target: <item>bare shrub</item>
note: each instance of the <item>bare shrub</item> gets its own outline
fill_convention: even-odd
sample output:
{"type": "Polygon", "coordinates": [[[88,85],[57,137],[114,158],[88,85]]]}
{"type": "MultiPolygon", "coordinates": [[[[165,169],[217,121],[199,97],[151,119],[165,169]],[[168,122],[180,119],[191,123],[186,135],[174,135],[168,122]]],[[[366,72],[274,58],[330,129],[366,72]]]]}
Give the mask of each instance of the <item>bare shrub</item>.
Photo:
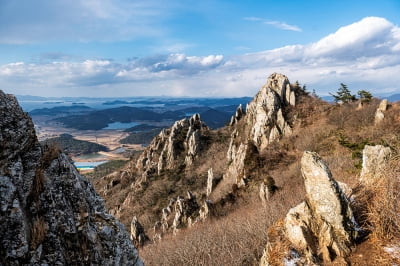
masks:
{"type": "Polygon", "coordinates": [[[47,168],[51,163],[54,159],[58,158],[59,155],[61,151],[57,144],[53,143],[51,144],[45,144],[43,147],[43,151],[41,160],[42,168],[47,168]]]}
{"type": "Polygon", "coordinates": [[[372,186],[365,187],[361,189],[356,196],[361,202],[358,204],[364,204],[366,207],[359,218],[371,231],[374,237],[380,240],[390,240],[400,237],[400,207],[399,203],[400,197],[400,162],[398,157],[390,162],[384,173],[372,186]]]}
{"type": "Polygon", "coordinates": [[[279,206],[271,206],[267,208],[263,208],[260,203],[253,203],[252,205],[242,206],[234,212],[222,218],[209,220],[203,223],[196,224],[192,227],[181,231],[175,236],[168,236],[160,242],[146,246],[139,252],[146,265],[258,265],[261,256],[266,243],[266,239],[267,229],[271,222],[281,215],[282,211],[279,206]]]}
{"type": "Polygon", "coordinates": [[[400,206],[398,203],[400,199],[400,163],[399,158],[395,158],[389,164],[378,180],[371,185],[367,186],[360,184],[353,189],[353,196],[355,200],[351,201],[355,217],[358,223],[370,234],[368,240],[358,245],[350,259],[353,265],[395,265],[399,263],[399,259],[392,256],[385,251],[384,248],[390,246],[390,243],[398,243],[400,236],[400,206]]]}
{"type": "Polygon", "coordinates": [[[48,228],[46,223],[42,217],[34,219],[31,229],[31,242],[30,240],[31,249],[35,250],[44,240],[46,236],[48,228]]]}

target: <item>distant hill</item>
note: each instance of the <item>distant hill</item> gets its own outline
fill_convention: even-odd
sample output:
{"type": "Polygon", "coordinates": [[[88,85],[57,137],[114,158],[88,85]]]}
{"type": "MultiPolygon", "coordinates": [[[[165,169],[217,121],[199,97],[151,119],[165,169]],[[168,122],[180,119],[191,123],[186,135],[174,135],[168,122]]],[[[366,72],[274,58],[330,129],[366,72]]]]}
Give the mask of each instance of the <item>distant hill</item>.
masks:
{"type": "Polygon", "coordinates": [[[132,103],[127,101],[121,100],[116,100],[112,101],[108,101],[103,103],[103,105],[115,105],[126,104],[130,104],[132,103]]]}
{"type": "Polygon", "coordinates": [[[162,121],[163,117],[159,114],[155,112],[139,108],[123,106],[123,107],[93,111],[89,113],[82,115],[72,115],[64,117],[54,119],[53,121],[63,123],[66,127],[78,129],[83,130],[99,130],[105,128],[109,124],[114,122],[127,123],[137,121],[148,121],[157,122],[162,121]]]}
{"type": "Polygon", "coordinates": [[[231,117],[231,114],[224,112],[218,111],[214,109],[210,109],[200,114],[201,118],[207,125],[209,128],[214,129],[219,128],[225,126],[229,121],[231,117]]]}
{"type": "Polygon", "coordinates": [[[145,124],[141,124],[124,130],[126,132],[140,132],[149,131],[155,129],[161,129],[164,127],[160,127],[152,125],[145,124]]]}
{"type": "MultiPolygon", "coordinates": [[[[392,95],[385,98],[389,100],[387,101],[393,102],[400,101],[400,94],[396,94],[392,95]]],[[[386,97],[381,97],[384,98],[386,97]]]]}
{"type": "Polygon", "coordinates": [[[42,142],[42,144],[55,144],[59,146],[65,153],[80,154],[85,154],[97,152],[102,151],[108,151],[108,148],[102,145],[96,143],[85,141],[74,139],[72,135],[66,134],[61,134],[59,137],[48,139],[42,142]]]}
{"type": "Polygon", "coordinates": [[[35,109],[29,112],[29,114],[33,116],[38,115],[46,115],[51,116],[62,115],[66,115],[76,113],[88,112],[92,110],[94,110],[93,109],[87,106],[81,105],[74,105],[70,106],[59,106],[51,108],[47,108],[35,109]]]}
{"type": "Polygon", "coordinates": [[[239,98],[164,98],[144,99],[140,99],[142,100],[137,99],[130,101],[123,99],[118,99],[110,101],[103,103],[105,105],[133,104],[154,105],[177,106],[186,104],[191,105],[195,104],[195,105],[215,107],[215,106],[230,105],[234,105],[236,106],[240,104],[246,104],[253,98],[249,97],[241,97],[239,98]]]}
{"type": "Polygon", "coordinates": [[[120,140],[120,143],[123,144],[149,144],[153,138],[159,134],[162,129],[163,128],[156,128],[147,131],[139,132],[134,132],[132,133],[128,136],[120,140]]]}
{"type": "MultiPolygon", "coordinates": [[[[74,114],[52,119],[55,121],[63,124],[67,127],[82,130],[99,130],[105,128],[108,124],[116,122],[125,123],[142,121],[153,122],[159,122],[165,120],[175,121],[192,115],[195,113],[199,113],[208,126],[212,128],[217,128],[224,125],[234,113],[235,108],[230,108],[230,112],[216,110],[209,107],[202,106],[198,107],[190,107],[173,111],[168,111],[161,113],[157,113],[153,111],[142,108],[124,106],[122,107],[93,111],[83,114],[76,115],[74,114]]],[[[51,113],[61,111],[63,107],[58,107],[45,110],[47,109],[40,109],[40,111],[34,111],[32,115],[37,114],[46,114],[50,115],[51,113]]],[[[72,109],[67,109],[66,111],[74,110],[72,109]]]]}

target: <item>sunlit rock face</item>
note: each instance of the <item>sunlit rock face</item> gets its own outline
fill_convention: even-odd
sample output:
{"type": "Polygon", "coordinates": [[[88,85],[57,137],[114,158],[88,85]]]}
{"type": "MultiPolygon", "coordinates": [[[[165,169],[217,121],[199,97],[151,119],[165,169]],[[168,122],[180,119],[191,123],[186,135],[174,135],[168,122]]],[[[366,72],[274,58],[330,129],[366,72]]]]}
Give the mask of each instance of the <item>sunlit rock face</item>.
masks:
{"type": "MultiPolygon", "coordinates": [[[[336,182],[325,162],[316,153],[305,151],[301,160],[301,170],[306,190],[306,199],[295,207],[289,210],[284,220],[284,235],[291,243],[296,251],[296,261],[302,265],[324,265],[334,260],[338,261],[349,255],[353,246],[359,230],[354,218],[348,199],[345,194],[345,190],[348,190],[347,185],[336,182]],[[343,190],[341,186],[345,187],[343,190]]],[[[274,245],[274,243],[270,243],[265,250],[261,265],[267,265],[274,245]]]]}
{"type": "Polygon", "coordinates": [[[176,122],[174,124],[171,128],[162,130],[159,135],[153,139],[149,146],[144,151],[136,163],[136,167],[142,174],[142,180],[146,180],[149,175],[154,174],[160,174],[163,170],[176,168],[177,166],[185,164],[186,166],[190,166],[200,151],[204,146],[203,136],[207,133],[209,129],[201,119],[199,114],[194,114],[192,117],[183,119],[176,122]]]}
{"type": "Polygon", "coordinates": [[[285,75],[275,73],[270,76],[252,101],[247,105],[245,114],[240,105],[231,120],[231,126],[237,126],[233,130],[227,156],[230,163],[228,170],[224,177],[232,180],[240,186],[244,186],[247,176],[244,161],[251,156],[251,152],[250,147],[256,147],[259,152],[263,150],[272,142],[277,141],[283,136],[291,135],[292,130],[285,116],[285,108],[288,106],[294,106],[296,102],[295,92],[292,88],[288,79],[285,75]],[[242,119],[244,122],[240,127],[239,123],[242,119]]]}

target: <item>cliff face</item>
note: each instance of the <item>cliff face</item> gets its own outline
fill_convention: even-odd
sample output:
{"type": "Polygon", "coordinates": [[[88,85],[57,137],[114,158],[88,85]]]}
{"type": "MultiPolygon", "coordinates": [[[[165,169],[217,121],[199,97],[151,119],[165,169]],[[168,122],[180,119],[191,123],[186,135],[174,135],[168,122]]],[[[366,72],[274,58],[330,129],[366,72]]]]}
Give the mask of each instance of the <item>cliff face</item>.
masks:
{"type": "Polygon", "coordinates": [[[2,228],[0,235],[0,263],[6,265],[37,264],[51,264],[72,265],[76,264],[131,265],[142,265],[136,250],[130,240],[128,234],[122,225],[106,211],[103,202],[87,179],[79,174],[68,157],[53,148],[46,147],[42,148],[37,140],[31,119],[22,111],[15,98],[0,91],[0,224],[2,228]]]}

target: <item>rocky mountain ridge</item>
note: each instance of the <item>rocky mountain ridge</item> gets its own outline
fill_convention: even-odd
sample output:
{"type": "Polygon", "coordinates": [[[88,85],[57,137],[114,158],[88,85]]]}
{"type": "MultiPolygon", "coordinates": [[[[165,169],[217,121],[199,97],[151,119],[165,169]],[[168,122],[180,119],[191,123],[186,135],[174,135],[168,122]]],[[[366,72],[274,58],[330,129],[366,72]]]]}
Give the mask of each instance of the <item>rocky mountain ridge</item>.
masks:
{"type": "MultiPolygon", "coordinates": [[[[213,208],[218,208],[235,198],[232,186],[244,187],[252,170],[247,162],[255,160],[258,153],[264,150],[269,144],[279,140],[282,136],[288,136],[292,133],[291,122],[287,117],[288,109],[296,105],[296,96],[301,94],[298,87],[291,85],[287,77],[281,74],[274,73],[268,78],[266,83],[254,98],[246,107],[246,112],[239,106],[225,134],[216,135],[226,140],[229,134],[231,138],[228,142],[224,141],[226,152],[226,165],[222,164],[219,171],[206,160],[205,164],[199,163],[211,149],[209,143],[215,140],[215,136],[201,120],[200,115],[196,114],[189,119],[184,119],[176,122],[171,128],[163,130],[150,144],[143,152],[137,160],[132,160],[129,165],[120,171],[105,178],[111,183],[115,180],[126,180],[131,188],[120,202],[113,208],[113,213],[127,222],[134,214],[140,221],[140,215],[129,210],[135,202],[138,191],[144,194],[149,184],[153,185],[155,181],[176,176],[185,176],[190,180],[198,177],[191,176],[200,168],[207,167],[201,174],[208,177],[203,179],[204,187],[193,190],[189,186],[179,194],[174,193],[176,186],[167,191],[176,195],[169,197],[162,207],[158,209],[159,220],[154,221],[154,226],[147,226],[148,231],[151,227],[156,239],[169,230],[175,232],[179,228],[190,226],[195,222],[206,218],[213,208]],[[184,198],[185,194],[192,195],[184,198]],[[182,204],[187,201],[192,203],[182,204]]],[[[106,186],[102,193],[112,193],[113,186],[106,186]]]]}
{"type": "MultiPolygon", "coordinates": [[[[257,231],[252,224],[262,212],[268,217],[262,222],[280,237],[274,237],[268,228],[269,241],[262,264],[279,265],[288,260],[303,264],[347,263],[354,249],[355,242],[363,238],[365,231],[359,229],[370,226],[363,219],[363,209],[367,201],[360,196],[357,202],[353,201],[352,194],[367,190],[357,187],[363,150],[368,154],[368,145],[384,144],[385,148],[380,157],[386,160],[388,153],[396,151],[399,144],[396,137],[399,106],[389,104],[381,109],[377,100],[359,107],[355,104],[334,105],[326,103],[304,91],[297,83],[291,84],[285,75],[273,73],[247,108],[239,106],[229,125],[219,130],[208,130],[197,114],[189,120],[181,120],[159,134],[138,158],[133,158],[128,166],[106,177],[93,181],[99,190],[107,199],[107,203],[112,212],[127,225],[131,225],[131,235],[137,246],[143,246],[144,258],[154,264],[164,264],[169,252],[164,252],[166,247],[183,241],[182,246],[187,246],[186,237],[203,228],[201,239],[211,225],[215,226],[232,217],[238,217],[245,208],[254,209],[246,224],[232,235],[231,242],[239,243],[257,231]],[[291,248],[273,249],[282,243],[291,248]],[[277,219],[280,224],[276,230],[273,224],[277,219]],[[252,230],[243,230],[247,226],[253,226],[252,230]],[[155,258],[154,252],[159,254],[160,259],[155,258]],[[376,112],[380,120],[375,122],[376,112]]],[[[231,264],[257,264],[247,260],[246,256],[261,258],[258,250],[266,246],[264,242],[244,255],[242,260],[230,259],[231,264]]],[[[361,173],[361,180],[366,178],[365,165],[380,165],[382,161],[373,159],[369,163],[366,159],[361,173]]],[[[174,257],[170,264],[184,264],[189,262],[170,254],[179,254],[175,249],[168,255],[174,257]]],[[[218,259],[224,265],[233,249],[227,248],[218,259]]],[[[210,255],[204,261],[216,264],[217,259],[210,255]]],[[[260,233],[259,239],[266,241],[267,237],[260,233]]],[[[369,175],[375,176],[377,172],[371,171],[369,175]]],[[[213,242],[221,236],[214,235],[213,242]]],[[[218,255],[209,250],[207,254],[218,255]]],[[[220,232],[224,237],[229,234],[220,232]]]]}
{"type": "Polygon", "coordinates": [[[0,217],[0,224],[3,229],[0,234],[0,264],[5,265],[36,265],[40,264],[61,265],[85,264],[110,265],[143,265],[123,225],[107,212],[102,199],[98,195],[89,181],[79,174],[69,158],[52,147],[41,147],[37,139],[32,121],[27,114],[23,112],[15,97],[4,93],[0,91],[0,217]]]}

